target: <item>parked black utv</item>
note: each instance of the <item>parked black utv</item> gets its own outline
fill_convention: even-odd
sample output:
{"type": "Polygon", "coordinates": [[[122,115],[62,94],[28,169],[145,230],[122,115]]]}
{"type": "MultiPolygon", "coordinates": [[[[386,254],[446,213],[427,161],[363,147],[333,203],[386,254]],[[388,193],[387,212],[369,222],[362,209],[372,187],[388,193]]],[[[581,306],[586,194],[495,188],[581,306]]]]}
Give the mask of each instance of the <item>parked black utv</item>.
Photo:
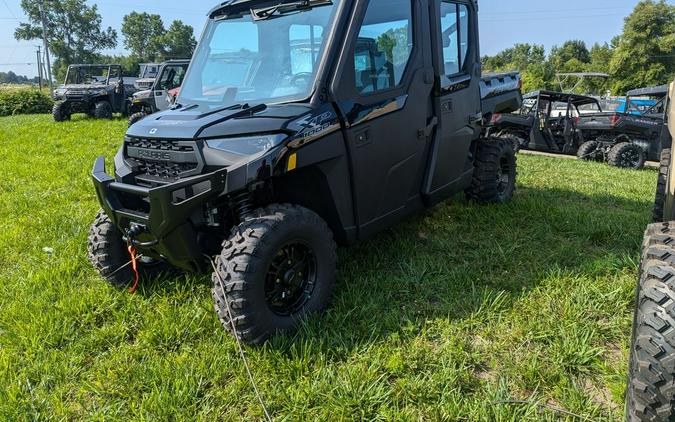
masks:
{"type": "Polygon", "coordinates": [[[572,155],[576,154],[579,148],[583,143],[583,139],[577,128],[578,117],[584,114],[602,112],[601,106],[596,98],[586,96],[549,91],[536,91],[523,96],[523,105],[517,112],[506,114],[494,114],[492,118],[489,133],[502,139],[506,139],[512,142],[516,150],[523,149],[572,155]]]}
{"type": "Polygon", "coordinates": [[[175,105],[132,124],[114,161],[115,177],[107,176],[102,156],[94,165],[93,180],[102,208],[91,229],[88,246],[89,258],[104,278],[116,285],[125,285],[133,278],[126,246],[131,245],[144,260],[140,262],[141,275],[149,275],[169,266],[188,271],[212,271],[210,258],[216,255],[212,289],[216,310],[224,327],[248,343],[260,343],[275,333],[294,329],[303,317],[328,307],[336,279],[336,244],[346,245],[365,239],[422,210],[461,192],[477,203],[504,203],[514,195],[517,161],[510,141],[481,138],[484,117],[517,109],[522,102],[518,73],[481,77],[476,2],[469,0],[335,0],[285,1],[241,0],[223,3],[213,9],[175,105]]]}
{"type": "Polygon", "coordinates": [[[626,421],[641,421],[663,422],[675,420],[675,317],[675,184],[672,179],[675,174],[675,163],[671,158],[672,137],[675,133],[675,108],[672,103],[675,98],[675,81],[670,86],[664,127],[668,130],[669,138],[662,145],[662,157],[653,212],[655,224],[650,225],[646,230],[642,245],[641,261],[636,296],[635,312],[630,352],[629,379],[626,395],[626,421]]]}
{"type": "Polygon", "coordinates": [[[69,119],[73,113],[85,113],[94,118],[107,119],[112,118],[113,113],[128,114],[128,97],[132,95],[134,90],[132,85],[126,86],[120,65],[72,65],[68,67],[64,84],[52,92],[55,103],[53,107],[53,117],[56,122],[61,122],[69,119]]]}
{"type": "Polygon", "coordinates": [[[607,112],[584,115],[580,117],[577,127],[582,133],[584,138],[588,141],[580,158],[596,160],[604,159],[611,165],[618,167],[637,169],[643,168],[646,160],[659,161],[663,142],[669,143],[670,134],[664,123],[668,99],[668,85],[658,87],[638,89],[627,92],[626,105],[622,111],[607,112]],[[652,106],[645,109],[641,102],[635,101],[643,99],[656,99],[656,103],[652,106]]]}
{"type": "Polygon", "coordinates": [[[134,93],[132,99],[129,112],[130,114],[128,126],[130,126],[146,116],[166,109],[171,105],[172,91],[180,87],[186,74],[190,61],[188,60],[171,60],[161,64],[159,72],[152,85],[149,90],[141,91],[134,93]]]}

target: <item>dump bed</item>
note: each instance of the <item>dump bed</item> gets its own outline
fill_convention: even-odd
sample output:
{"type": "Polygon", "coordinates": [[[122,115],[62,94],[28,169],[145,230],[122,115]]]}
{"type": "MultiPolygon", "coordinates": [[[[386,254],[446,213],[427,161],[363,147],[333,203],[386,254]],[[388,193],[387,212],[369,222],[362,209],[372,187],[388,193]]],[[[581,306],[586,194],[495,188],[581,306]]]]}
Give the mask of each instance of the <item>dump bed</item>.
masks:
{"type": "Polygon", "coordinates": [[[506,113],[518,110],[522,105],[522,95],[521,91],[522,83],[520,74],[517,72],[510,72],[506,73],[492,73],[484,74],[481,79],[480,86],[482,113],[485,115],[496,113],[506,113]]]}

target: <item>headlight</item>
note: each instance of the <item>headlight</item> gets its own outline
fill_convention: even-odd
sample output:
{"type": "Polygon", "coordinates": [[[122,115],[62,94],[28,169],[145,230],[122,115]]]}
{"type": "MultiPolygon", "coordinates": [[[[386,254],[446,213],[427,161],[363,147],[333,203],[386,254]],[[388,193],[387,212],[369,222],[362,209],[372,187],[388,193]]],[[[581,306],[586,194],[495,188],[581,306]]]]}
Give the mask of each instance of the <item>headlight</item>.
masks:
{"type": "Polygon", "coordinates": [[[210,148],[240,155],[252,155],[265,152],[279,145],[288,136],[283,134],[277,134],[273,135],[268,135],[210,140],[206,141],[207,146],[210,148]]]}
{"type": "Polygon", "coordinates": [[[133,99],[146,99],[151,97],[151,92],[149,91],[144,91],[140,92],[133,94],[133,99]]]}
{"type": "Polygon", "coordinates": [[[55,90],[54,89],[53,95],[59,97],[64,96],[66,93],[66,89],[60,88],[55,90]]]}

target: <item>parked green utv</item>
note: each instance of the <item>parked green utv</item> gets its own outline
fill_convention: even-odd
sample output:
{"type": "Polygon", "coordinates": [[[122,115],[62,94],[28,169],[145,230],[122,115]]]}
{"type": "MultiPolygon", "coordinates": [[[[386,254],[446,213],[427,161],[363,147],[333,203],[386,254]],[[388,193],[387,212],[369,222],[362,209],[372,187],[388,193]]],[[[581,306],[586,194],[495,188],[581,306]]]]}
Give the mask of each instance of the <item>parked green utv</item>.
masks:
{"type": "MultiPolygon", "coordinates": [[[[646,421],[663,422],[675,420],[675,162],[671,156],[671,141],[662,145],[661,163],[653,212],[654,223],[647,228],[643,242],[638,284],[636,292],[636,304],[630,353],[629,380],[626,398],[626,421],[646,421]]],[[[666,126],[671,136],[661,138],[669,141],[675,133],[675,81],[669,87],[668,102],[669,108],[666,114],[666,126]]]]}

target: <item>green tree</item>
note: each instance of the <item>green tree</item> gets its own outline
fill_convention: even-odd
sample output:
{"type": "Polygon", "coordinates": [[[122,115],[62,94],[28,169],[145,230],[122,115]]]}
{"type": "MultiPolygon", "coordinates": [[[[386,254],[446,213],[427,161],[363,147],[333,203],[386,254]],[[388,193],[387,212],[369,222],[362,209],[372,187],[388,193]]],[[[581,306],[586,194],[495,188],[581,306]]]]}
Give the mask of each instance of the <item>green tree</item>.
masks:
{"type": "Polygon", "coordinates": [[[585,70],[587,64],[591,63],[591,56],[589,51],[586,46],[585,42],[580,40],[571,40],[565,42],[561,47],[555,46],[552,49],[549,56],[549,62],[557,72],[580,72],[585,70]]]}
{"type": "Polygon", "coordinates": [[[153,14],[133,12],[123,17],[122,30],[121,30],[124,37],[124,46],[131,51],[132,55],[142,62],[150,62],[162,59],[164,50],[163,39],[166,31],[161,16],[153,14]]]}
{"type": "MultiPolygon", "coordinates": [[[[62,78],[68,65],[75,63],[88,63],[92,61],[100,50],[113,48],[117,47],[117,32],[111,28],[102,29],[102,20],[96,5],[88,6],[85,0],[51,0],[44,5],[47,25],[46,31],[50,46],[50,50],[55,59],[53,68],[57,79],[62,78]]],[[[21,6],[29,21],[19,24],[15,31],[14,35],[17,40],[37,40],[42,39],[42,24],[39,6],[39,0],[21,0],[21,6]]]]}
{"type": "Polygon", "coordinates": [[[191,58],[192,55],[197,44],[192,26],[184,24],[181,20],[174,20],[162,38],[162,42],[164,50],[163,54],[165,59],[191,58]]]}
{"type": "Polygon", "coordinates": [[[493,56],[487,56],[483,57],[482,62],[484,69],[490,71],[522,71],[533,65],[543,64],[545,60],[545,50],[543,45],[521,44],[515,44],[514,47],[504,50],[493,56]]]}
{"type": "Polygon", "coordinates": [[[610,63],[610,72],[614,79],[613,91],[618,94],[622,94],[633,88],[663,84],[667,83],[675,77],[675,5],[670,5],[664,0],[655,1],[651,0],[644,0],[639,3],[631,14],[625,19],[623,32],[616,41],[616,48],[610,63]]]}

